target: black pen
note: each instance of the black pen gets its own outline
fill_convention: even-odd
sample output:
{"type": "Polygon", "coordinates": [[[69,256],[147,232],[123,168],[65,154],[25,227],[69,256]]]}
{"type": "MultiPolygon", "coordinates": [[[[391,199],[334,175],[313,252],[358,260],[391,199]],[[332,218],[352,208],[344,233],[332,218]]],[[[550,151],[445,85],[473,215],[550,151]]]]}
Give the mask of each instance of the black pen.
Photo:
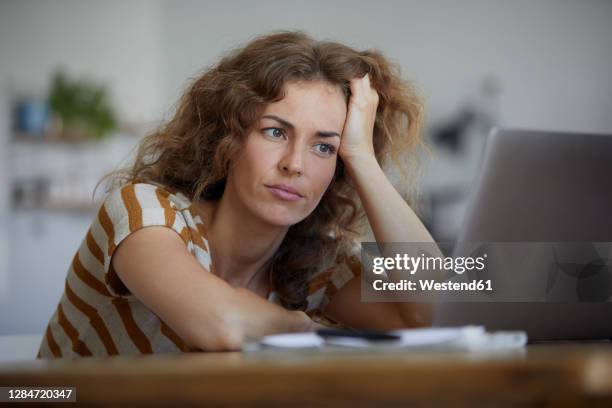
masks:
{"type": "Polygon", "coordinates": [[[400,340],[401,336],[396,334],[392,334],[387,332],[367,330],[347,330],[328,328],[323,329],[317,329],[316,334],[324,338],[339,337],[359,338],[372,341],[381,341],[400,340]]]}

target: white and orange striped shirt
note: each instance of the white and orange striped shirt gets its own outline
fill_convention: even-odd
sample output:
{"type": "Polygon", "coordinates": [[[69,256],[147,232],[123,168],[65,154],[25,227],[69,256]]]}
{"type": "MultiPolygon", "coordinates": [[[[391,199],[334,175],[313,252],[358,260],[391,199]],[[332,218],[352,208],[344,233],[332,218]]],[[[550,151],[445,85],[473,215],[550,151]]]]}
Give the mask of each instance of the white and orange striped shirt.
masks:
{"type": "MultiPolygon", "coordinates": [[[[207,271],[212,270],[205,230],[197,208],[185,195],[153,184],[138,183],[125,185],[112,191],[107,195],[72,261],[67,274],[64,292],[56,309],[49,322],[38,353],[38,358],[49,358],[130,354],[142,354],[191,351],[178,335],[124,286],[111,266],[111,259],[116,248],[129,234],[148,226],[166,226],[177,232],[182,238],[189,251],[207,271]]],[[[322,311],[336,292],[361,271],[358,254],[344,251],[338,257],[322,267],[308,282],[307,313],[312,316],[323,316],[322,311]]],[[[267,300],[279,304],[276,292],[272,292],[267,300]]]]}

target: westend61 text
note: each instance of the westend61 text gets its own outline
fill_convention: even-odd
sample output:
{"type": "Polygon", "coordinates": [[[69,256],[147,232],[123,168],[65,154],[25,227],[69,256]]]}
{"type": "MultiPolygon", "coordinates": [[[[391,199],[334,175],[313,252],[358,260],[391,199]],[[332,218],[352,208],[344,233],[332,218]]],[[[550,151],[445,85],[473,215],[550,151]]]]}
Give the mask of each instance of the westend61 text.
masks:
{"type": "Polygon", "coordinates": [[[373,283],[373,288],[378,291],[383,291],[387,290],[396,291],[414,291],[418,290],[425,291],[493,291],[492,287],[491,280],[473,280],[469,282],[437,282],[433,280],[418,280],[418,283],[410,280],[403,279],[396,282],[385,282],[382,280],[375,280],[373,283]]]}

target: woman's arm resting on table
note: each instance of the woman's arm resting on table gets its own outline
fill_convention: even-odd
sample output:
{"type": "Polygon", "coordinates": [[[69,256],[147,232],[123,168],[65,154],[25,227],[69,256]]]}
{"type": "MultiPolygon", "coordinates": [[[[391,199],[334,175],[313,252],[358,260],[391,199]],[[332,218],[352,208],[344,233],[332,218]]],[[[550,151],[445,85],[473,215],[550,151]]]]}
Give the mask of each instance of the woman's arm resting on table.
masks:
{"type": "Polygon", "coordinates": [[[189,346],[209,351],[240,349],[247,337],[257,338],[270,333],[312,330],[317,327],[305,313],[298,311],[289,311],[266,300],[246,289],[236,288],[203,268],[188,250],[181,238],[168,227],[145,227],[133,233],[120,244],[112,258],[113,267],[127,288],[177,333],[189,346]]]}

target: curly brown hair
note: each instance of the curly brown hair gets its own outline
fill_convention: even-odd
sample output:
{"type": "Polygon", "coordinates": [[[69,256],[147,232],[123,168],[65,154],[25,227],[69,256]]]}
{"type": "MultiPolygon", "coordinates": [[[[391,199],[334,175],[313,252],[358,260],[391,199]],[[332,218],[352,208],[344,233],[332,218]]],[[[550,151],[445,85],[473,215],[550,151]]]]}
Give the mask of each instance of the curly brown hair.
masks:
{"type": "MultiPolygon", "coordinates": [[[[318,41],[303,32],[278,32],[256,38],[244,46],[231,52],[193,81],[179,101],[174,117],[142,140],[131,167],[112,173],[114,185],[135,182],[146,182],[169,187],[184,194],[196,203],[202,200],[217,200],[222,196],[227,175],[233,160],[239,153],[244,140],[268,104],[283,99],[283,86],[288,82],[322,80],[341,87],[347,101],[350,96],[349,80],[369,74],[372,85],[379,94],[379,100],[373,134],[374,149],[377,160],[384,166],[390,159],[402,176],[406,176],[406,152],[414,151],[420,140],[423,106],[420,98],[411,84],[401,79],[399,69],[376,50],[357,51],[338,42],[318,41]]],[[[316,209],[302,221],[290,227],[284,240],[269,264],[270,285],[279,295],[282,304],[289,309],[304,309],[306,305],[307,280],[319,269],[325,258],[336,256],[341,249],[363,226],[364,213],[355,189],[339,156],[333,179],[316,209]]]]}

